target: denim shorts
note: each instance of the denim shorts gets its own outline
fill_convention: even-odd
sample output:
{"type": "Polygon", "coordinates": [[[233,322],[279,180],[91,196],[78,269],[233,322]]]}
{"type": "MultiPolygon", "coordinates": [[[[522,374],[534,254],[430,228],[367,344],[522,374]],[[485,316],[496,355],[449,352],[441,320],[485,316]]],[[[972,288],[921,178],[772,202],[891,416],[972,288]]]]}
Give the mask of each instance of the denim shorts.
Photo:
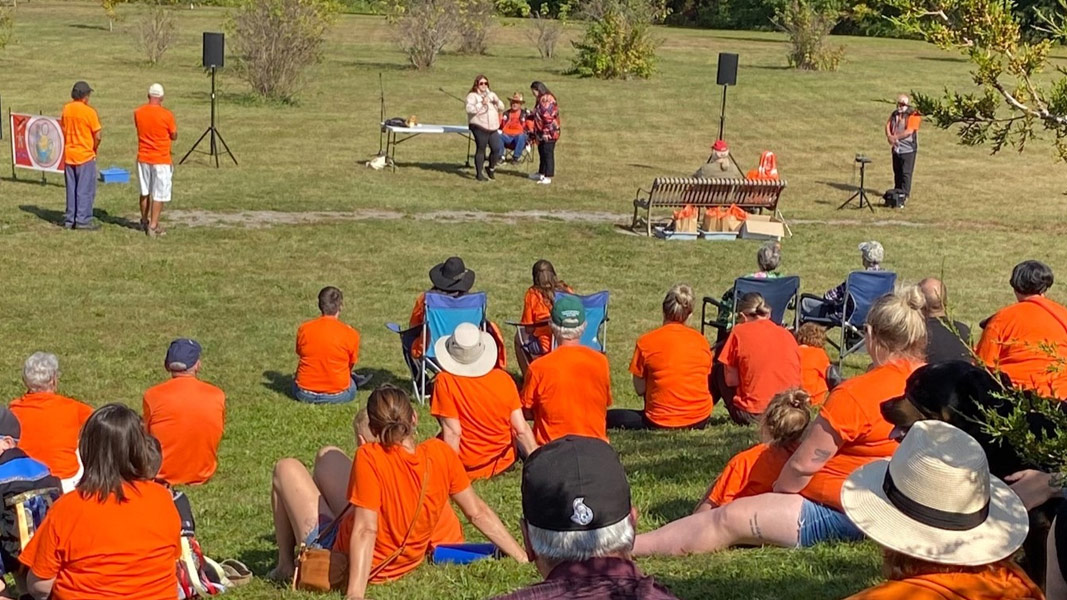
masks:
{"type": "Polygon", "coordinates": [[[864,538],[862,532],[850,521],[846,515],[823,505],[804,499],[801,509],[799,522],[798,547],[810,547],[818,543],[828,541],[858,541],[864,538]]]}
{"type": "Polygon", "coordinates": [[[323,539],[318,540],[319,536],[328,528],[333,524],[333,520],[320,517],[320,521],[309,533],[303,542],[310,548],[315,548],[332,549],[334,545],[340,526],[333,527],[332,530],[327,532],[323,539]]]}
{"type": "Polygon", "coordinates": [[[355,381],[351,381],[348,389],[335,393],[321,393],[305,390],[293,383],[293,395],[298,401],[315,404],[340,404],[350,402],[354,399],[357,391],[355,381]]]}

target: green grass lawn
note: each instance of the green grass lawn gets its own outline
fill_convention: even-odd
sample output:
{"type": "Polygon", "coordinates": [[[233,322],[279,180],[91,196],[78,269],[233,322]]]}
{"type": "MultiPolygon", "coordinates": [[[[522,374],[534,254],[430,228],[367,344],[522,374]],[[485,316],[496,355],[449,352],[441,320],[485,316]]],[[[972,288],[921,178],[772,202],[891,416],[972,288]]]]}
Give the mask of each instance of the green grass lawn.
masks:
{"type": "MultiPolygon", "coordinates": [[[[846,60],[838,73],[803,73],[786,70],[783,39],[773,34],[661,29],[660,72],[651,81],[601,82],[563,76],[571,51],[543,62],[525,39],[525,23],[507,22],[493,31],[490,57],[445,56],[430,74],[409,70],[383,19],[344,15],[329,35],[324,62],[309,73],[309,84],[294,106],[258,102],[229,68],[221,72],[220,127],[241,165],[212,169],[201,155],[175,174],[175,200],[163,215],[170,235],[155,241],[123,225],[136,221],[136,186],[102,186],[96,203],[105,229],[95,234],[67,233],[53,224],[64,205],[57,175],[44,186],[24,170],[16,181],[0,166],[0,335],[0,398],[20,395],[20,364],[33,350],[55,351],[62,363],[61,391],[95,405],[118,401],[139,407],[141,392],[164,376],[160,363],[170,338],[194,336],[205,346],[203,376],[229,394],[229,416],[218,475],[206,486],[188,490],[199,516],[199,536],[210,556],[241,558],[262,576],[274,557],[268,493],[271,465],[285,455],[309,461],[321,444],[352,446],[350,421],[358,406],[310,407],[293,403],[283,390],[295,364],[293,337],[299,322],[315,315],[315,294],[324,284],[338,285],[347,295],[343,318],[363,332],[362,369],[374,372],[378,382],[402,382],[405,372],[396,339],[382,323],[405,319],[433,264],[458,253],[478,272],[477,288],[489,292],[491,316],[499,322],[518,317],[532,262],[544,256],[578,291],[612,290],[609,354],[617,405],[638,407],[626,370],[634,340],[658,324],[661,295],[675,281],[691,282],[699,294],[720,294],[736,276],[753,270],[755,243],[663,243],[620,233],[612,222],[627,222],[634,190],[660,175],[688,175],[705,159],[718,128],[719,91],[714,85],[716,52],[739,52],[739,85],[730,90],[725,134],[744,168],[752,168],[761,150],[774,149],[789,187],[781,205],[796,235],[784,241],[784,271],[801,274],[804,291],[822,292],[859,263],[855,245],[872,237],[886,245],[886,263],[908,281],[943,273],[956,317],[973,324],[1012,298],[1007,282],[1012,265],[1025,258],[1044,259],[1061,272],[1067,263],[1063,169],[1040,144],[1023,155],[957,146],[951,133],[923,128],[913,201],[904,212],[835,210],[855,183],[854,153],[873,156],[868,185],[881,192],[893,180],[882,127],[897,92],[969,86],[967,63],[919,42],[845,38],[846,60]],[[458,166],[465,146],[461,139],[423,138],[400,147],[398,173],[370,171],[361,165],[377,152],[378,74],[385,80],[388,116],[418,115],[421,122],[463,123],[462,107],[437,89],[461,96],[481,71],[501,95],[528,91],[530,80],[544,80],[560,99],[564,127],[553,186],[534,186],[509,166],[493,184],[479,184],[458,166]],[[513,210],[557,214],[539,219],[513,210]]],[[[17,43],[0,52],[0,91],[5,109],[58,114],[75,79],[89,80],[105,129],[99,163],[134,168],[135,142],[131,114],[152,82],[164,83],[181,132],[174,151],[183,154],[207,124],[209,83],[199,66],[201,31],[218,29],[226,13],[213,9],[180,10],[180,41],[157,68],[146,67],[134,39],[138,8],[122,7],[128,19],[109,34],[103,12],[95,4],[33,1],[18,6],[17,43]]],[[[804,550],[740,550],[683,559],[642,560],[641,565],[687,599],[841,598],[877,580],[879,555],[871,543],[804,550]]],[[[730,456],[754,440],[752,431],[721,424],[698,433],[619,433],[612,437],[628,470],[643,531],[684,515],[730,456]]],[[[400,582],[371,589],[372,598],[483,598],[537,579],[534,569],[499,560],[463,568],[422,567],[400,582]]],[[[519,512],[517,472],[475,486],[517,535],[519,512]]],[[[306,597],[257,582],[232,594],[235,599],[306,597]]],[[[428,412],[421,410],[423,435],[435,433],[428,412]]],[[[0,165],[9,162],[10,144],[0,142],[0,165]]]]}

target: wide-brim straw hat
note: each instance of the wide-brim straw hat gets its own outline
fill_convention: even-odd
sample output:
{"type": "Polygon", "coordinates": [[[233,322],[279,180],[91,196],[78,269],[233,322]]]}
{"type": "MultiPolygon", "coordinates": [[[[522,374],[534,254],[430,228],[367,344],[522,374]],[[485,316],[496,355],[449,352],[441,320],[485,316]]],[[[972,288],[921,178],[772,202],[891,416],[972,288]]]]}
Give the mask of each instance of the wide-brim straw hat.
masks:
{"type": "Polygon", "coordinates": [[[517,103],[524,104],[525,102],[523,97],[521,93],[516,92],[509,98],[509,102],[513,103],[517,103]]]}
{"type": "Polygon", "coordinates": [[[471,323],[463,323],[456,327],[452,335],[438,339],[435,345],[435,353],[437,360],[444,371],[456,375],[466,377],[480,377],[490,372],[496,364],[497,356],[497,347],[492,335],[471,323]]]}
{"type": "Polygon", "coordinates": [[[891,459],[870,463],[852,473],[843,486],[841,497],[843,507],[850,520],[869,537],[882,546],[908,556],[939,564],[974,566],[992,563],[1008,557],[1019,548],[1028,532],[1027,511],[1018,496],[1003,482],[990,476],[984,451],[974,439],[954,426],[940,421],[919,421],[912,427],[891,459]]]}

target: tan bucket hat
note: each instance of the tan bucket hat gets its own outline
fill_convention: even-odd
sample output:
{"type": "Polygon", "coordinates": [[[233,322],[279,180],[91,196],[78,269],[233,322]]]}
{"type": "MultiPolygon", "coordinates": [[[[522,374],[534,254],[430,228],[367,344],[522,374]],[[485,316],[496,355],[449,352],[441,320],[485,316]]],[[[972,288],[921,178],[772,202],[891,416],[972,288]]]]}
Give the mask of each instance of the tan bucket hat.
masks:
{"type": "Polygon", "coordinates": [[[472,323],[461,323],[451,336],[440,338],[435,344],[435,352],[437,360],[445,371],[455,375],[467,377],[479,377],[489,373],[496,364],[497,356],[497,346],[491,335],[472,323]]]}

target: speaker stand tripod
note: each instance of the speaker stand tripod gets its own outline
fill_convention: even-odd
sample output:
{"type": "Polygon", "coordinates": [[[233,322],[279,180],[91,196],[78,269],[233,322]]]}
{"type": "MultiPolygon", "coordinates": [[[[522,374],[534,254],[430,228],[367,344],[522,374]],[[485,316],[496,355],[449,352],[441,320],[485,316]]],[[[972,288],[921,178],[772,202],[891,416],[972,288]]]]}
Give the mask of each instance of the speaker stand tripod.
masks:
{"type": "Polygon", "coordinates": [[[865,205],[872,212],[874,212],[873,207],[865,191],[865,168],[869,161],[861,161],[857,160],[860,166],[860,181],[858,189],[843,203],[838,207],[838,211],[842,209],[855,199],[859,198],[858,208],[862,209],[865,205]]]}
{"type": "Polygon", "coordinates": [[[214,158],[216,168],[219,168],[219,151],[216,139],[221,143],[226,152],[237,166],[238,162],[229,148],[216,125],[216,67],[211,66],[210,125],[197,140],[189,151],[183,157],[179,162],[179,165],[184,163],[189,156],[195,151],[198,146],[205,138],[210,136],[209,147],[209,156],[214,158]]]}

